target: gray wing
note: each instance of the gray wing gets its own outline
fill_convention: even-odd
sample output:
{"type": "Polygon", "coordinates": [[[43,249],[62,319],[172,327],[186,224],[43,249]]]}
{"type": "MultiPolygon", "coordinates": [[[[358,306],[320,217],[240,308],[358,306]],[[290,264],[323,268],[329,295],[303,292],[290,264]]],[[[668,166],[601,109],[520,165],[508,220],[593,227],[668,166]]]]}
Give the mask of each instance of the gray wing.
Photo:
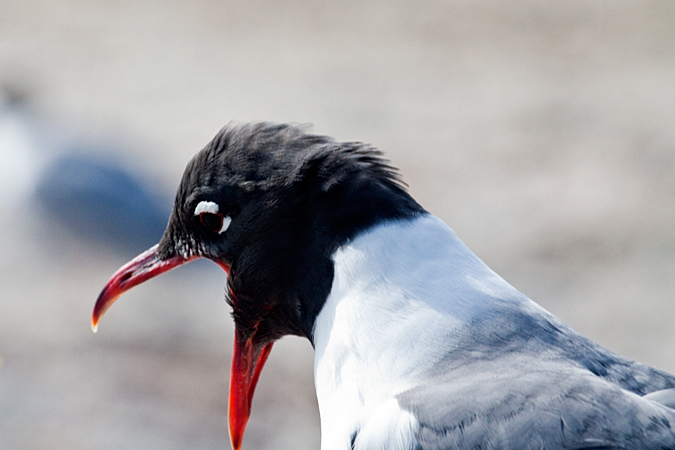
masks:
{"type": "Polygon", "coordinates": [[[666,389],[653,392],[644,396],[644,398],[651,400],[666,406],[672,409],[675,409],[675,389],[666,389]]]}
{"type": "Polygon", "coordinates": [[[583,369],[513,355],[501,361],[482,361],[470,364],[455,372],[453,382],[448,384],[445,379],[431,380],[398,396],[401,406],[415,416],[420,426],[416,436],[420,450],[476,449],[524,450],[529,449],[589,449],[610,448],[633,449],[675,449],[675,411],[661,404],[628,391],[583,369]]]}
{"type": "Polygon", "coordinates": [[[420,450],[479,449],[521,450],[532,449],[675,449],[675,410],[664,405],[675,404],[675,377],[666,373],[618,356],[576,333],[553,316],[546,313],[535,315],[511,309],[495,312],[472,323],[466,331],[466,340],[448,351],[420,380],[420,386],[398,395],[399,404],[416,417],[420,426],[416,436],[420,450]]]}

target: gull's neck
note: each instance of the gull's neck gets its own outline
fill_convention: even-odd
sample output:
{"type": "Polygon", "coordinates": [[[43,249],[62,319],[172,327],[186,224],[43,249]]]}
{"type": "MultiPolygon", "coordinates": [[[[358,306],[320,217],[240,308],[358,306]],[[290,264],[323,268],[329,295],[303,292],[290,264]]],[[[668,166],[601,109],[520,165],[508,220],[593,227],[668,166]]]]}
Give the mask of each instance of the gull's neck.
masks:
{"type": "MultiPolygon", "coordinates": [[[[322,450],[350,448],[352,436],[358,431],[359,438],[367,439],[367,430],[361,428],[367,416],[369,427],[373,417],[388,417],[385,428],[402,421],[391,432],[412,436],[414,418],[399,409],[394,396],[418,384],[423,373],[443,357],[459,340],[473,317],[500,301],[521,302],[528,300],[493,272],[464,245],[447,225],[429,213],[415,218],[388,222],[372,228],[340,248],[334,255],[335,273],[330,294],[316,320],[314,329],[315,361],[315,381],[322,422],[322,450]]],[[[386,429],[375,429],[371,432],[384,437],[386,429]]]]}

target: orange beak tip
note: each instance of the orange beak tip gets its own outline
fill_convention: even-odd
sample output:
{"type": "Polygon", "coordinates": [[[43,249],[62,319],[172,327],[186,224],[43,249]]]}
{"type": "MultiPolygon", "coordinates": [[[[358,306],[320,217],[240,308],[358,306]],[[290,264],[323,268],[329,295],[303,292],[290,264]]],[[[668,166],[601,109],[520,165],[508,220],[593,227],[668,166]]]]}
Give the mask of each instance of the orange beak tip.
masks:
{"type": "Polygon", "coordinates": [[[109,280],[97,298],[92,316],[92,331],[96,333],[101,317],[119,296],[133,287],[167,271],[186,263],[194,258],[185,259],[179,256],[174,256],[164,260],[158,259],[156,254],[158,246],[157,244],[132,260],[117,270],[109,280]]]}

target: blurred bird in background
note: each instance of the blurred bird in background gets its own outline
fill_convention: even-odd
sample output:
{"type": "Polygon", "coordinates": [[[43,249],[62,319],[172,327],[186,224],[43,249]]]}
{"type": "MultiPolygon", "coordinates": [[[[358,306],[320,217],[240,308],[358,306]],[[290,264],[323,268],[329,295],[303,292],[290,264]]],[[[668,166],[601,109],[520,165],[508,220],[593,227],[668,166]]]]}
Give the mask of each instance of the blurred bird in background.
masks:
{"type": "Polygon", "coordinates": [[[61,132],[60,138],[48,133],[49,125],[30,112],[23,95],[12,95],[0,91],[0,153],[3,162],[0,166],[0,187],[3,193],[1,198],[5,208],[31,205],[35,199],[50,221],[55,221],[71,231],[74,235],[92,242],[105,243],[123,254],[155,242],[162,233],[168,219],[167,198],[162,196],[158,188],[149,184],[147,175],[119,160],[119,150],[104,141],[61,132]]]}

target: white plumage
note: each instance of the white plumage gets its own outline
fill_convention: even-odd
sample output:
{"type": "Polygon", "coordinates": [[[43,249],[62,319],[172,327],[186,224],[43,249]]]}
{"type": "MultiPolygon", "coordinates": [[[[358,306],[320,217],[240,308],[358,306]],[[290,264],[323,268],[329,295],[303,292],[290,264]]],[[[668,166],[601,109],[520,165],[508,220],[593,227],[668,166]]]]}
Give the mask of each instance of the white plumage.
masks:
{"type": "MultiPolygon", "coordinates": [[[[602,403],[608,397],[617,404],[637,408],[648,423],[648,417],[675,419],[675,411],[634,394],[584,368],[574,355],[560,350],[552,342],[548,349],[544,328],[522,329],[515,342],[499,342],[501,333],[507,333],[521,321],[548,324],[560,332],[567,345],[578,346],[578,351],[600,349],[608,359],[616,356],[584,339],[507,283],[475,256],[440,219],[428,214],[411,220],[391,221],[374,227],[339,249],[334,256],[335,274],[331,292],[314,325],[315,379],[322,424],[322,450],[416,449],[425,428],[437,426],[446,433],[422,448],[551,448],[569,438],[573,449],[611,444],[612,439],[587,442],[578,428],[586,417],[594,417],[597,409],[615,407],[602,403]],[[552,419],[563,432],[568,421],[568,437],[551,435],[551,441],[530,441],[526,432],[519,437],[521,426],[549,427],[552,419]],[[588,406],[575,400],[574,391],[593,397],[588,406]],[[489,320],[489,329],[480,325],[489,320]],[[519,398],[510,405],[509,398],[519,398]]],[[[674,442],[672,433],[662,442],[674,442]]]]}

